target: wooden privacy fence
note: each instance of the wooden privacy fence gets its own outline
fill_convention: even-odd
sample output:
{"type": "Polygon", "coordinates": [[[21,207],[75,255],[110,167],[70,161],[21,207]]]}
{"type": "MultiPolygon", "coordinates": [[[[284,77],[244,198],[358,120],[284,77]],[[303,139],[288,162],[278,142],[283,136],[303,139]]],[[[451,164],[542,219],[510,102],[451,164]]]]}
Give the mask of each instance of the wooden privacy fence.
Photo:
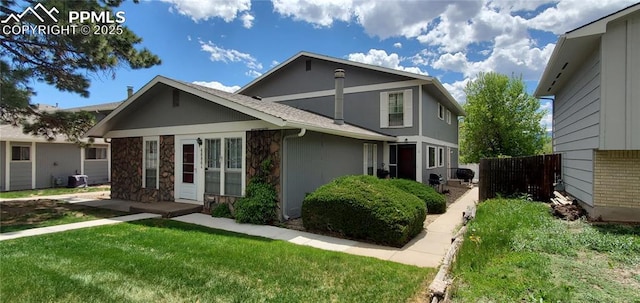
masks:
{"type": "Polygon", "coordinates": [[[498,193],[503,196],[507,196],[521,194],[529,194],[534,200],[541,201],[548,201],[552,197],[554,188],[553,184],[561,178],[561,154],[552,154],[550,155],[543,155],[526,157],[504,158],[488,158],[480,160],[479,171],[479,197],[480,201],[496,197],[498,193]]]}

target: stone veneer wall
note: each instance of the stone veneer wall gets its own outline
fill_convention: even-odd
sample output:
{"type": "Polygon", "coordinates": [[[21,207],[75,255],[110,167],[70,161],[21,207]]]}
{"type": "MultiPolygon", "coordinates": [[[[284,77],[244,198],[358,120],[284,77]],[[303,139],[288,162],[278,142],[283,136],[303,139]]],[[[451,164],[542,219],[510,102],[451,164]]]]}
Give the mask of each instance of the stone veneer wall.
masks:
{"type": "Polygon", "coordinates": [[[635,221],[640,222],[640,150],[620,150],[604,151],[596,150],[594,156],[594,207],[590,214],[593,218],[602,218],[603,220],[626,221],[635,221]]]}
{"type": "Polygon", "coordinates": [[[112,153],[111,162],[112,167],[111,186],[111,198],[143,202],[174,201],[174,136],[161,136],[159,144],[160,158],[159,168],[160,170],[159,189],[152,189],[142,188],[142,181],[143,141],[141,137],[118,138],[112,139],[111,144],[112,153]]]}

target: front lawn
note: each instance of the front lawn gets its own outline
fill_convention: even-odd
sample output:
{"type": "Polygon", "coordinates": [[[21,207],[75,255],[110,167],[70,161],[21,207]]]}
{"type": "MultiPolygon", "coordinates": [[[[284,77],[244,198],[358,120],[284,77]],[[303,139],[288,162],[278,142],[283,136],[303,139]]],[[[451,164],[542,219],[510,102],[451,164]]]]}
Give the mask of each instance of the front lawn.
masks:
{"type": "Polygon", "coordinates": [[[63,201],[44,199],[39,200],[19,201],[6,201],[0,202],[0,233],[13,232],[27,229],[94,220],[125,215],[129,213],[74,204],[63,201]]]}
{"type": "Polygon", "coordinates": [[[154,219],[143,221],[91,228],[0,242],[0,286],[2,301],[11,302],[403,302],[416,299],[434,275],[434,269],[421,268],[375,259],[316,249],[280,241],[242,235],[169,220],[154,219]]]}
{"type": "Polygon", "coordinates": [[[101,186],[94,186],[82,188],[50,188],[42,189],[24,190],[18,191],[0,192],[0,198],[12,199],[17,198],[22,198],[42,196],[59,195],[72,194],[93,192],[106,191],[110,191],[110,186],[99,185],[101,186]]]}
{"type": "Polygon", "coordinates": [[[471,222],[454,268],[453,302],[640,302],[640,226],[610,225],[592,225],[583,221],[566,222],[553,218],[545,204],[514,200],[493,199],[482,203],[478,207],[476,220],[471,222]]]}

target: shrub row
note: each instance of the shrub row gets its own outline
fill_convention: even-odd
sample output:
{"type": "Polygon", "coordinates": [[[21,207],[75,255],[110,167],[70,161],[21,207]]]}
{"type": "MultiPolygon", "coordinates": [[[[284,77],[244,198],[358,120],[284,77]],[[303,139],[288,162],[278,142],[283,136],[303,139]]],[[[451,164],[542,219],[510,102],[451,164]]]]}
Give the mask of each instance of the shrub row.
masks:
{"type": "Polygon", "coordinates": [[[443,214],[446,210],[446,200],[444,196],[431,187],[415,181],[403,179],[389,179],[385,181],[393,186],[407,192],[412,194],[423,200],[426,205],[428,213],[433,214],[443,214]]]}
{"type": "Polygon", "coordinates": [[[305,198],[302,208],[303,223],[306,229],[311,230],[336,232],[348,237],[365,240],[380,244],[401,247],[422,231],[426,213],[425,202],[416,196],[392,185],[392,183],[372,176],[344,176],[322,186],[305,198]]]}

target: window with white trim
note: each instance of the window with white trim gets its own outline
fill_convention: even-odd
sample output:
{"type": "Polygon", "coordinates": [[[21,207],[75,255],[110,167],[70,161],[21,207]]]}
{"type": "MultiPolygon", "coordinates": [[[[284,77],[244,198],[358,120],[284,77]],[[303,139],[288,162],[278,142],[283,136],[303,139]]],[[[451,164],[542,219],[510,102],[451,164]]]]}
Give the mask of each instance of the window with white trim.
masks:
{"type": "Polygon", "coordinates": [[[448,124],[451,124],[451,111],[447,110],[446,113],[446,120],[448,124]]]}
{"type": "Polygon", "coordinates": [[[30,146],[12,146],[11,149],[12,154],[11,159],[13,161],[30,161],[30,146]]]}
{"type": "Polygon", "coordinates": [[[364,146],[364,154],[363,173],[366,175],[372,175],[372,176],[376,174],[377,160],[377,144],[365,143],[364,146]]]}
{"type": "Polygon", "coordinates": [[[144,138],[143,141],[143,187],[146,188],[158,188],[159,182],[159,170],[158,166],[159,162],[159,150],[158,137],[154,138],[144,138]]]}
{"type": "Polygon", "coordinates": [[[443,105],[439,103],[438,104],[438,118],[442,120],[444,120],[445,112],[444,114],[445,110],[445,109],[443,105]]]}
{"type": "Polygon", "coordinates": [[[91,147],[85,149],[85,159],[88,160],[106,160],[107,158],[107,148],[105,147],[91,147]]]}
{"type": "Polygon", "coordinates": [[[427,159],[427,168],[432,169],[430,168],[435,168],[437,163],[437,154],[436,147],[434,146],[428,146],[427,159]]]}
{"type": "Polygon", "coordinates": [[[242,138],[226,138],[225,141],[226,156],[225,175],[225,195],[240,196],[242,189],[242,138]]]}
{"type": "Polygon", "coordinates": [[[438,147],[438,155],[437,157],[438,167],[444,167],[444,161],[445,157],[444,152],[444,148],[442,147],[438,147]]]}
{"type": "Polygon", "coordinates": [[[410,89],[401,91],[383,92],[380,93],[380,128],[389,128],[412,127],[413,114],[412,107],[413,103],[412,90],[410,89]]]}

